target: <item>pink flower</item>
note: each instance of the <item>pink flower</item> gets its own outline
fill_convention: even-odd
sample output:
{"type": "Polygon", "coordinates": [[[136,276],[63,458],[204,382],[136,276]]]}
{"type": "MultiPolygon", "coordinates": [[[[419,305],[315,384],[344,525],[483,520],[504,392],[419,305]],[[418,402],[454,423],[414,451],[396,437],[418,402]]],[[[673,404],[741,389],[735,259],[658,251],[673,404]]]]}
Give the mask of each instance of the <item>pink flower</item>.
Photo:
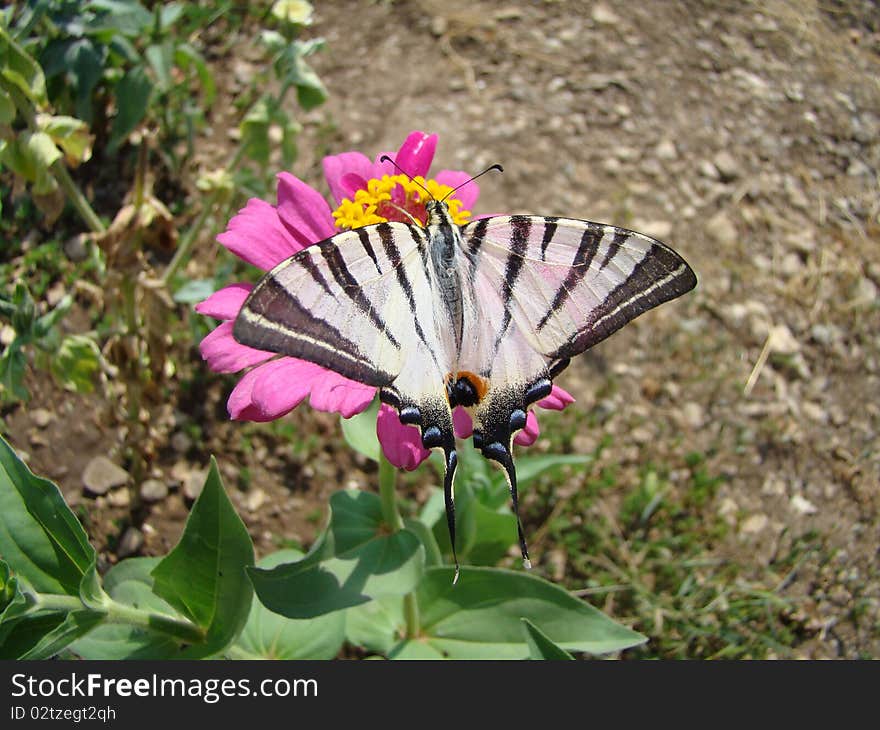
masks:
{"type": "MultiPolygon", "coordinates": [[[[398,173],[389,162],[372,161],[357,151],[324,158],[323,165],[326,181],[338,207],[333,212],[321,194],[288,172],[278,174],[277,205],[253,198],[232,220],[217,240],[241,259],[266,271],[305,247],[334,235],[342,227],[351,228],[385,219],[405,220],[397,208],[404,208],[413,217],[424,219],[424,208],[417,186],[398,173]],[[389,197],[394,206],[382,207],[389,197]]],[[[231,393],[227,405],[231,418],[263,422],[280,418],[308,398],[311,406],[324,412],[336,412],[348,418],[366,409],[376,395],[376,389],[356,382],[307,361],[255,349],[239,344],[232,336],[232,325],[252,286],[238,282],[221,289],[196,306],[197,312],[224,321],[200,342],[201,354],[213,371],[227,373],[248,369],[231,393]]],[[[443,170],[432,179],[425,180],[436,149],[437,136],[413,131],[391,158],[412,177],[419,177],[433,194],[445,192],[470,178],[466,172],[443,170]]],[[[382,404],[377,422],[377,434],[386,458],[397,467],[412,470],[427,457],[418,428],[401,424],[394,409],[382,404]]],[[[480,192],[476,183],[464,187],[449,199],[451,212],[464,223],[480,192]]],[[[562,409],[574,399],[556,385],[549,396],[537,404],[543,408],[562,409]]],[[[514,438],[517,444],[531,445],[539,434],[537,418],[529,411],[526,427],[514,438]]],[[[468,437],[473,429],[469,415],[458,407],[453,417],[457,436],[468,437]]]]}

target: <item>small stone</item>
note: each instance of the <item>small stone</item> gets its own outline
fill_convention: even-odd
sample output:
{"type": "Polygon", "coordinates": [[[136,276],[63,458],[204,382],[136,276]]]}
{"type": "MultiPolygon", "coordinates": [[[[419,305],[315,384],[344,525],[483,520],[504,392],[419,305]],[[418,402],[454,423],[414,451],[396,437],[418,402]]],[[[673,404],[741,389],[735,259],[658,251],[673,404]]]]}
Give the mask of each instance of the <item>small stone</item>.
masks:
{"type": "Polygon", "coordinates": [[[126,471],[104,456],[97,456],[90,460],[83,471],[82,482],[86,490],[95,495],[104,495],[112,488],[124,485],[128,482],[129,476],[126,471]]]}
{"type": "Polygon", "coordinates": [[[698,402],[687,402],[682,409],[682,415],[686,424],[692,428],[696,429],[701,427],[704,423],[705,419],[705,415],[703,407],[698,402]]]}
{"type": "Polygon", "coordinates": [[[73,262],[77,263],[83,261],[87,258],[89,253],[88,244],[90,238],[89,234],[81,233],[69,239],[64,243],[63,247],[65,255],[73,262]]]}
{"type": "Polygon", "coordinates": [[[47,290],[45,296],[48,307],[53,308],[63,299],[66,293],[66,289],[63,281],[59,281],[47,290]]]}
{"type": "Polygon", "coordinates": [[[597,24],[611,26],[618,24],[620,20],[619,16],[612,11],[608,6],[603,3],[600,3],[593,7],[592,18],[597,24]]]}
{"type": "Polygon", "coordinates": [[[787,276],[793,276],[799,274],[803,271],[804,266],[800,256],[794,252],[790,252],[783,257],[779,267],[781,273],[787,276]]]}
{"type": "Polygon", "coordinates": [[[730,182],[736,179],[740,176],[740,168],[735,158],[726,150],[722,150],[713,157],[713,165],[717,170],[721,180],[724,182],[730,182]]]}
{"type": "Polygon", "coordinates": [[[0,329],[0,345],[6,346],[10,345],[16,336],[15,329],[8,324],[4,324],[0,329]]]}
{"type": "Polygon", "coordinates": [[[157,502],[166,498],[169,492],[168,486],[164,481],[157,479],[148,479],[141,484],[140,491],[141,498],[146,502],[157,502]]]}
{"type": "Polygon", "coordinates": [[[784,355],[793,355],[799,352],[801,348],[800,344],[792,334],[790,329],[785,324],[774,326],[770,333],[772,351],[784,355]]]}
{"type": "Polygon", "coordinates": [[[178,453],[183,454],[187,453],[192,446],[192,439],[188,434],[182,431],[177,431],[172,436],[170,442],[172,449],[178,453]]]}
{"type": "Polygon", "coordinates": [[[835,325],[831,324],[815,324],[810,330],[810,336],[813,341],[819,344],[827,346],[839,342],[843,336],[841,329],[835,325]]]}
{"type": "Polygon", "coordinates": [[[738,239],[738,235],[735,226],[725,211],[720,211],[706,222],[705,226],[706,234],[717,243],[723,245],[733,245],[738,239]]]}
{"type": "Polygon", "coordinates": [[[747,534],[754,534],[763,531],[766,527],[770,519],[765,514],[759,513],[750,516],[743,521],[740,528],[740,532],[747,534]]]}
{"type": "Polygon", "coordinates": [[[801,402],[801,411],[811,420],[818,423],[828,423],[828,413],[823,407],[818,404],[808,401],[801,402]]]}
{"type": "Polygon", "coordinates": [[[675,160],[678,155],[675,145],[671,140],[663,139],[656,147],[654,153],[657,158],[663,160],[675,160]]]}
{"type": "Polygon", "coordinates": [[[668,238],[672,234],[673,228],[672,222],[663,220],[656,220],[646,221],[638,220],[633,222],[633,228],[638,231],[654,238],[663,240],[668,238]]]}
{"type": "Polygon", "coordinates": [[[430,32],[436,37],[441,37],[448,31],[448,20],[443,16],[438,16],[431,17],[430,26],[430,32]]]}
{"type": "Polygon", "coordinates": [[[813,514],[818,511],[817,507],[800,495],[794,495],[790,501],[792,508],[797,512],[804,515],[813,514]]]}
{"type": "Polygon", "coordinates": [[[784,496],[786,492],[786,484],[784,480],[776,476],[768,476],[764,481],[761,490],[762,494],[769,496],[784,496]]]}
{"type": "Polygon", "coordinates": [[[698,163],[698,171],[700,175],[710,180],[719,180],[719,172],[712,162],[704,159],[698,163]]]}
{"type": "Polygon", "coordinates": [[[131,500],[130,489],[124,488],[112,490],[107,496],[107,502],[111,507],[122,508],[130,506],[131,500]]]}
{"type": "Polygon", "coordinates": [[[737,503],[732,498],[726,497],[722,501],[718,509],[718,515],[729,524],[734,524],[739,507],[737,503]]]}
{"type": "Polygon", "coordinates": [[[139,553],[144,544],[144,536],[141,531],[134,527],[128,527],[121,537],[117,547],[116,553],[119,558],[125,558],[135,555],[139,553]]]}
{"type": "Polygon", "coordinates": [[[259,488],[256,488],[249,490],[245,499],[245,506],[248,511],[255,512],[264,504],[267,498],[266,492],[259,488]]]}
{"type": "Polygon", "coordinates": [[[37,408],[31,412],[32,421],[37,427],[42,429],[49,425],[52,419],[52,414],[47,409],[37,408]]]}
{"type": "Polygon", "coordinates": [[[202,491],[206,477],[205,473],[199,470],[196,470],[187,475],[183,482],[183,492],[186,498],[192,500],[196,500],[202,491]]]}

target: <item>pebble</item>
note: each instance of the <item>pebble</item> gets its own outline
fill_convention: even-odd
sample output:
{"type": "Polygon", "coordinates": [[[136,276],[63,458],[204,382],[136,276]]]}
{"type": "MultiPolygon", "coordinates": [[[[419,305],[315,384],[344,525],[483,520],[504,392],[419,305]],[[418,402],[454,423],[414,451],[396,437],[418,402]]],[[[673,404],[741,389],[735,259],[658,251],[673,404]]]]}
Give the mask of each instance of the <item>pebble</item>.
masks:
{"type": "Polygon", "coordinates": [[[121,488],[111,491],[107,496],[107,502],[111,507],[122,508],[130,506],[131,500],[131,495],[128,488],[121,488]]]}
{"type": "Polygon", "coordinates": [[[658,159],[665,160],[675,160],[678,155],[675,145],[671,140],[664,139],[655,147],[655,155],[658,159]]]}
{"type": "Polygon", "coordinates": [[[739,165],[735,158],[726,150],[722,150],[715,155],[712,162],[720,177],[723,182],[731,182],[741,176],[739,165]]]}
{"type": "Polygon", "coordinates": [[[203,489],[206,476],[205,472],[197,470],[187,475],[183,482],[183,492],[186,498],[193,500],[197,499],[203,489]]]}
{"type": "Polygon", "coordinates": [[[184,454],[188,452],[192,446],[192,439],[188,434],[182,431],[177,431],[172,436],[170,442],[172,448],[176,453],[184,454]]]}
{"type": "Polygon", "coordinates": [[[38,408],[31,411],[31,417],[33,422],[37,427],[42,429],[49,425],[52,419],[52,414],[46,409],[38,408]]]}
{"type": "Polygon", "coordinates": [[[129,476],[126,471],[104,456],[97,456],[90,460],[82,473],[82,483],[86,490],[95,495],[104,495],[112,488],[124,485],[128,482],[129,476]]]}
{"type": "Polygon", "coordinates": [[[682,408],[682,415],[685,422],[690,427],[695,429],[699,428],[704,424],[705,418],[705,413],[703,408],[699,403],[691,401],[685,404],[682,408]]]}
{"type": "Polygon", "coordinates": [[[762,513],[758,513],[750,516],[743,521],[740,528],[740,532],[748,534],[754,534],[763,531],[769,523],[769,519],[767,515],[762,513]]]}
{"type": "Polygon", "coordinates": [[[248,511],[253,512],[257,512],[267,499],[267,494],[261,488],[255,488],[250,490],[249,490],[245,499],[245,506],[248,511]]]}
{"type": "Polygon", "coordinates": [[[611,10],[608,6],[603,3],[600,3],[594,6],[591,17],[597,24],[610,26],[617,25],[620,21],[619,16],[611,10]]]}
{"type": "Polygon", "coordinates": [[[800,495],[794,495],[790,501],[792,508],[797,512],[804,515],[813,514],[818,511],[817,507],[800,495]]]}
{"type": "Polygon", "coordinates": [[[65,254],[71,261],[76,263],[84,261],[89,256],[88,242],[90,237],[89,234],[82,233],[70,238],[64,243],[63,248],[65,254]]]}
{"type": "Polygon", "coordinates": [[[126,558],[138,554],[143,546],[145,541],[143,533],[135,527],[128,527],[123,534],[118,544],[116,553],[119,558],[126,558]]]}
{"type": "Polygon", "coordinates": [[[705,226],[706,234],[717,243],[723,245],[731,245],[738,240],[738,234],[735,226],[725,211],[720,211],[706,222],[705,226]]]}
{"type": "Polygon", "coordinates": [[[771,347],[774,352],[784,355],[793,355],[799,352],[801,348],[800,344],[785,324],[773,326],[770,335],[772,339],[771,343],[771,347]]]}
{"type": "Polygon", "coordinates": [[[167,497],[169,490],[168,486],[164,481],[157,479],[148,479],[141,484],[140,491],[141,498],[146,502],[157,502],[162,500],[167,497]]]}
{"type": "Polygon", "coordinates": [[[651,237],[662,240],[667,238],[672,234],[673,228],[672,222],[664,220],[657,220],[647,221],[637,220],[633,222],[633,228],[638,231],[651,237]]]}

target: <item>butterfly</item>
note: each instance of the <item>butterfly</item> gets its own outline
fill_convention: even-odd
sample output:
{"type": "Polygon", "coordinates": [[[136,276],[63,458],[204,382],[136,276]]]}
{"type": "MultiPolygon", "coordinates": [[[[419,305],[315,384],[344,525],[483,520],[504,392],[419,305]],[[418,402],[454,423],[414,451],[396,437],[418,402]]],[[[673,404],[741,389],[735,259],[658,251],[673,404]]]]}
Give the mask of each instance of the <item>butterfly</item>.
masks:
{"type": "Polygon", "coordinates": [[[583,220],[533,215],[504,215],[478,219],[461,226],[454,223],[444,200],[426,200],[427,223],[383,222],[340,233],[308,247],[277,265],[255,285],[237,316],[232,334],[240,344],[310,361],[360,383],[378,388],[381,401],[395,408],[402,423],[418,426],[425,449],[442,449],[445,467],[444,488],[446,515],[457,579],[459,570],[455,549],[454,479],[458,461],[451,413],[457,405],[468,409],[474,421],[473,442],[483,455],[501,466],[508,483],[524,566],[531,567],[519,513],[517,482],[512,450],[514,434],[525,426],[529,407],[551,394],[552,381],[572,360],[642,313],[696,287],[696,276],[688,264],[666,244],[631,230],[583,220]]]}

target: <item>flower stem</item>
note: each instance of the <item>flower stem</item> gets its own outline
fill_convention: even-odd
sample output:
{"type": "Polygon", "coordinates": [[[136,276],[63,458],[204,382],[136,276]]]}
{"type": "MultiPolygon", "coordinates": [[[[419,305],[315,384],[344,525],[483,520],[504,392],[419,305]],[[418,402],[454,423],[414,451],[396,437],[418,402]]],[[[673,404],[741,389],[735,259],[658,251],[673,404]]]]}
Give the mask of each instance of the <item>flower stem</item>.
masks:
{"type": "MultiPolygon", "coordinates": [[[[379,465],[379,487],[383,520],[394,532],[403,529],[404,525],[397,505],[396,494],[397,470],[384,456],[380,454],[379,465]]],[[[418,603],[415,592],[410,592],[403,597],[403,605],[406,630],[406,638],[415,639],[420,633],[420,620],[418,603]]]]}
{"type": "Polygon", "coordinates": [[[395,532],[403,528],[403,522],[397,506],[396,497],[396,488],[397,474],[396,469],[384,456],[380,456],[379,465],[379,489],[382,508],[383,521],[395,532]]]}

